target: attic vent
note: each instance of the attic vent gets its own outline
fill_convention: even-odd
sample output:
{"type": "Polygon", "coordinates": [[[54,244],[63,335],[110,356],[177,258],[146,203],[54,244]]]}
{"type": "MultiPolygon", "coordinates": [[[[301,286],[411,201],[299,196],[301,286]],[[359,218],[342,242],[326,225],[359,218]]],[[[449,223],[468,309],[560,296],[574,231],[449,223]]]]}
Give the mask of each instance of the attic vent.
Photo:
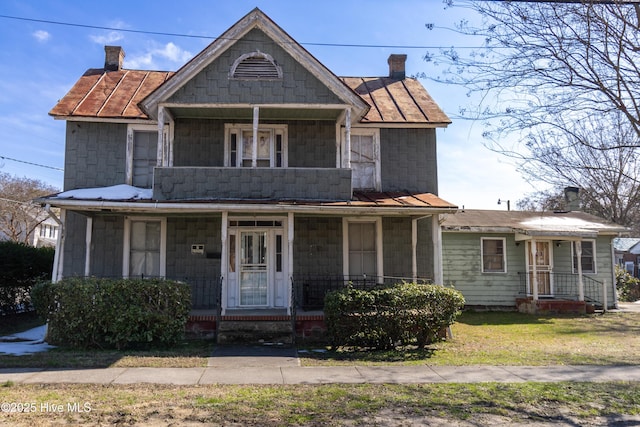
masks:
{"type": "Polygon", "coordinates": [[[230,78],[236,79],[255,80],[269,80],[282,79],[282,71],[281,67],[277,65],[275,61],[270,55],[257,51],[240,56],[233,64],[230,71],[230,78]]]}

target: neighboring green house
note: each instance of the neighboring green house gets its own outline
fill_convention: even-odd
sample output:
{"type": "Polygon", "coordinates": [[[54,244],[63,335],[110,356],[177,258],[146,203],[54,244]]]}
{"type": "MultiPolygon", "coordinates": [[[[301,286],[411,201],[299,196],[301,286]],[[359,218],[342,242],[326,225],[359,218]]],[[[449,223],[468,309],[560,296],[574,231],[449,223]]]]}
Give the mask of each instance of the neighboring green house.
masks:
{"type": "MultiPolygon", "coordinates": [[[[54,277],[76,276],[163,277],[184,280],[193,287],[194,319],[250,329],[258,322],[282,321],[287,326],[310,310],[321,308],[325,291],[351,283],[359,285],[418,279],[442,282],[440,215],[457,211],[457,207],[438,197],[436,129],[448,126],[451,122],[416,79],[405,77],[406,55],[392,55],[387,59],[389,74],[383,77],[337,77],[261,11],[255,8],[176,72],[123,69],[124,50],[116,46],[106,46],[105,67],[88,70],[50,112],[54,118],[67,121],[64,192],[41,201],[60,209],[64,236],[58,245],[54,277]]],[[[322,321],[322,314],[306,314],[305,320],[322,321]]]]}
{"type": "Polygon", "coordinates": [[[467,306],[493,309],[518,307],[523,311],[546,310],[567,311],[584,311],[586,303],[596,307],[616,307],[613,240],[628,229],[580,211],[558,212],[498,211],[490,210],[461,210],[454,215],[447,215],[442,224],[444,284],[453,286],[464,294],[467,306]]]}

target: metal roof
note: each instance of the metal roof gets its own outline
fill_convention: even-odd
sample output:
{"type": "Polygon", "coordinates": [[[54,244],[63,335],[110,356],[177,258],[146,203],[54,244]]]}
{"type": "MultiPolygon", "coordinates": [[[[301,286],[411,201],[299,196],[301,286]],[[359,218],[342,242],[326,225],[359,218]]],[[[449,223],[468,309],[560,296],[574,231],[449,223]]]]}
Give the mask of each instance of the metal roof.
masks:
{"type": "Polygon", "coordinates": [[[454,215],[448,215],[442,223],[443,232],[473,232],[496,233],[516,233],[532,236],[555,236],[564,237],[576,236],[585,237],[606,234],[614,235],[629,232],[627,228],[590,214],[578,211],[564,212],[552,212],[482,210],[460,210],[454,215]]]}
{"type": "MultiPolygon", "coordinates": [[[[175,72],[134,70],[107,71],[102,69],[90,69],[80,78],[70,90],[54,107],[49,114],[57,118],[83,118],[137,120],[150,120],[149,116],[140,108],[139,103],[159,88],[172,76],[175,72]]],[[[401,124],[416,124],[440,127],[449,125],[451,121],[430,96],[424,87],[416,79],[408,78],[400,80],[382,77],[341,77],[342,81],[371,107],[360,123],[401,124]]]]}

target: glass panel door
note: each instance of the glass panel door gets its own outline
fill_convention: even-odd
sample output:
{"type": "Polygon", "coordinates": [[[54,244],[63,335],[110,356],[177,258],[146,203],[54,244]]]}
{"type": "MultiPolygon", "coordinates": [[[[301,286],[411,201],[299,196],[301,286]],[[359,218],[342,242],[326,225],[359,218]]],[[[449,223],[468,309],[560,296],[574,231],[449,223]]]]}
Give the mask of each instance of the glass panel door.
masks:
{"type": "Polygon", "coordinates": [[[240,306],[266,306],[268,302],[267,294],[268,284],[267,234],[265,231],[253,231],[249,232],[241,232],[241,236],[240,283],[240,306]]]}
{"type": "Polygon", "coordinates": [[[536,274],[536,279],[538,290],[538,295],[550,296],[553,294],[551,276],[552,267],[551,262],[551,246],[549,241],[538,241],[536,244],[536,249],[535,260],[534,259],[531,242],[528,242],[529,272],[529,276],[530,290],[533,283],[533,266],[535,261],[536,274]]]}

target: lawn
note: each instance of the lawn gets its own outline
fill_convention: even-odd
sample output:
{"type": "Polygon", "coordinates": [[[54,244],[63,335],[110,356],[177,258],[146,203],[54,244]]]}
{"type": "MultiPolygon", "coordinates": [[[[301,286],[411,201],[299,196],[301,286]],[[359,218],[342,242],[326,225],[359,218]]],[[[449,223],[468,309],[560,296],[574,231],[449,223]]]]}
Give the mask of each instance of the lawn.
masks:
{"type": "MultiPolygon", "coordinates": [[[[372,384],[343,384],[270,386],[214,385],[199,386],[127,385],[80,385],[72,384],[32,385],[7,383],[0,385],[0,424],[32,427],[51,424],[88,425],[120,424],[149,426],[166,425],[308,425],[379,425],[383,426],[430,425],[453,425],[462,426],[523,424],[586,425],[638,425],[640,421],[640,384],[625,382],[588,383],[372,384]]],[[[348,364],[449,364],[462,365],[485,364],[537,365],[556,364],[635,364],[640,350],[640,313],[611,313],[586,316],[535,316],[512,313],[469,313],[464,314],[452,328],[453,338],[420,351],[412,348],[391,352],[359,352],[346,350],[302,353],[305,365],[348,364]]],[[[172,350],[106,351],[73,351],[57,349],[47,353],[20,357],[0,355],[0,367],[29,367],[172,366],[205,366],[214,345],[209,341],[185,341],[172,350]]]]}
{"type": "MultiPolygon", "coordinates": [[[[407,348],[394,351],[354,351],[347,349],[332,351],[321,345],[306,346],[301,344],[299,349],[308,351],[299,353],[303,366],[359,364],[363,365],[390,364],[479,365],[486,364],[499,365],[636,364],[640,348],[640,313],[612,313],[581,316],[539,316],[508,312],[465,312],[452,327],[453,338],[432,345],[425,349],[407,348]]],[[[214,342],[203,340],[184,340],[172,349],[130,350],[126,351],[104,350],[79,351],[59,349],[27,356],[14,356],[0,355],[0,367],[42,368],[156,367],[204,367],[214,348],[214,342]]]]}

